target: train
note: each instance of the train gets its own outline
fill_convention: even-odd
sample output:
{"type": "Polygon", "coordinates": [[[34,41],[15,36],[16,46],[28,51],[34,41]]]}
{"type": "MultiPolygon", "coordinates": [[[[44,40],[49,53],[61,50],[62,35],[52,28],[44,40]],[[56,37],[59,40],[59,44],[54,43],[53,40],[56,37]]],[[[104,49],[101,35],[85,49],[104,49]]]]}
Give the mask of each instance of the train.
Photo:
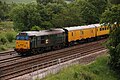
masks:
{"type": "Polygon", "coordinates": [[[20,55],[22,56],[26,55],[30,55],[34,54],[43,53],[45,51],[60,49],[65,47],[68,46],[74,45],[76,43],[80,43],[86,41],[94,40],[98,38],[105,37],[107,37],[108,36],[110,32],[110,28],[107,26],[99,24],[90,24],[92,25],[76,26],[70,27],[58,28],[46,30],[36,31],[24,31],[17,34],[16,39],[16,45],[14,50],[20,55]]]}

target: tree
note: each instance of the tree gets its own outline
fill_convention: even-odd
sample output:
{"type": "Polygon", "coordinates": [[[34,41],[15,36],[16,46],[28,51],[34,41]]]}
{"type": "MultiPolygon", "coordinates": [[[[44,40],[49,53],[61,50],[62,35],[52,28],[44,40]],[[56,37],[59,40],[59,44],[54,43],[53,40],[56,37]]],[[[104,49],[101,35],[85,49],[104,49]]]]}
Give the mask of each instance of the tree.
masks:
{"type": "Polygon", "coordinates": [[[70,3],[72,4],[68,4],[68,6],[66,7],[68,7],[66,11],[63,12],[64,16],[65,14],[64,19],[64,25],[68,27],[75,26],[79,26],[85,24],[85,21],[82,14],[81,15],[81,11],[79,7],[74,4],[76,3],[70,3]]]}
{"type": "Polygon", "coordinates": [[[0,20],[4,20],[8,19],[9,15],[8,14],[10,10],[10,6],[4,2],[1,2],[0,0],[0,20]]]}
{"type": "Polygon", "coordinates": [[[39,12],[37,8],[37,6],[38,5],[34,4],[31,3],[26,5],[22,4],[17,6],[13,8],[10,14],[13,21],[14,21],[14,25],[15,27],[13,28],[20,30],[30,30],[32,26],[36,26],[34,25],[39,26],[40,26],[42,21],[41,20],[41,14],[40,16],[39,12]]]}
{"type": "Polygon", "coordinates": [[[118,5],[114,5],[109,9],[108,9],[102,14],[101,18],[101,22],[106,23],[114,24],[116,21],[119,25],[120,21],[120,4],[118,5]]]}
{"type": "Polygon", "coordinates": [[[108,4],[108,0],[87,0],[88,2],[95,6],[96,10],[97,10],[97,14],[99,14],[99,16],[103,13],[108,5],[106,4],[108,4]]]}
{"type": "Polygon", "coordinates": [[[38,5],[39,4],[42,4],[47,5],[49,3],[64,3],[64,0],[37,0],[38,5]]]}
{"type": "Polygon", "coordinates": [[[49,20],[50,22],[53,26],[54,27],[63,27],[64,25],[64,18],[62,17],[65,17],[66,12],[67,8],[62,4],[54,3],[50,4],[49,4],[45,7],[50,10],[51,10],[52,14],[51,15],[51,19],[49,20]],[[64,13],[64,14],[63,15],[63,13],[64,13]]]}
{"type": "Polygon", "coordinates": [[[109,1],[113,4],[120,4],[120,0],[111,0],[109,1]]]}
{"type": "Polygon", "coordinates": [[[30,29],[33,31],[37,31],[41,30],[39,26],[34,26],[30,29]]]}
{"type": "MultiPolygon", "coordinates": [[[[64,18],[62,18],[67,16],[65,14],[67,9],[66,6],[68,5],[64,4],[52,3],[48,3],[50,4],[44,5],[42,6],[44,7],[38,6],[39,12],[41,14],[42,22],[41,27],[46,29],[58,27],[62,27],[65,25],[62,25],[66,22],[64,22],[64,18]]],[[[38,4],[41,5],[43,4],[38,4]]]]}
{"type": "Polygon", "coordinates": [[[82,18],[85,22],[85,24],[91,24],[99,22],[99,17],[97,13],[97,11],[94,5],[93,5],[86,1],[82,0],[77,0],[74,4],[74,6],[77,8],[75,10],[79,12],[80,15],[82,15],[82,18]]]}
{"type": "Polygon", "coordinates": [[[110,62],[109,63],[112,68],[113,69],[118,72],[120,71],[120,25],[119,27],[120,21],[120,4],[118,5],[114,5],[109,9],[105,11],[102,15],[101,20],[102,24],[103,22],[106,23],[110,23],[108,24],[113,25],[114,28],[110,28],[112,29],[110,35],[109,40],[107,46],[109,50],[110,58],[110,62]],[[117,24],[114,24],[115,23],[117,24]]]}

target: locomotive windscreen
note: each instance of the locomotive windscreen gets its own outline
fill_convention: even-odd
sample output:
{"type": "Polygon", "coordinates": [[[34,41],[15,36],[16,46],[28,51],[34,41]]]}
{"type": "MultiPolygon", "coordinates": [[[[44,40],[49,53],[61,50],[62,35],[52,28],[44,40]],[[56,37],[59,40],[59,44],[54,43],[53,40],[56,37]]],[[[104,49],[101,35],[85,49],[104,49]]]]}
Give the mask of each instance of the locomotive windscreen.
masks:
{"type": "Polygon", "coordinates": [[[19,35],[17,35],[16,39],[19,40],[28,40],[29,38],[27,34],[28,33],[19,33],[19,35]]]}

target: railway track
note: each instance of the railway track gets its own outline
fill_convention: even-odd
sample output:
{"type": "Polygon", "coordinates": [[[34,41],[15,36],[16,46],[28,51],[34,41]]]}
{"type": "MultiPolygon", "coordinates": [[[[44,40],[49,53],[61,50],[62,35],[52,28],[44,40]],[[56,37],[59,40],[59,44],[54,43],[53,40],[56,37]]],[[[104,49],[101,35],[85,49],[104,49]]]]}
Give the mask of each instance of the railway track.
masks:
{"type": "Polygon", "coordinates": [[[94,42],[81,45],[79,45],[68,48],[56,51],[50,52],[40,55],[35,55],[30,57],[24,58],[23,58],[16,60],[11,61],[2,63],[0,65],[0,79],[2,80],[6,80],[22,75],[29,73],[33,71],[35,71],[39,69],[45,68],[59,63],[59,61],[60,59],[60,62],[64,62],[75,58],[90,54],[91,53],[95,52],[106,49],[104,47],[99,44],[105,40],[101,40],[101,41],[94,42]],[[38,65],[37,68],[32,67],[35,66],[38,65]],[[33,68],[35,69],[32,69],[33,68]]]}
{"type": "Polygon", "coordinates": [[[16,54],[17,53],[13,50],[8,51],[0,52],[0,56],[12,55],[16,54]]]}
{"type": "Polygon", "coordinates": [[[9,62],[7,61],[13,60],[18,57],[19,57],[17,53],[13,50],[8,51],[0,52],[0,64],[5,62],[5,61],[9,62]]]}
{"type": "Polygon", "coordinates": [[[16,57],[12,57],[5,59],[7,58],[0,60],[0,64],[3,64],[7,62],[7,63],[13,61],[15,61],[19,59],[23,59],[19,56],[14,56],[16,57]]]}

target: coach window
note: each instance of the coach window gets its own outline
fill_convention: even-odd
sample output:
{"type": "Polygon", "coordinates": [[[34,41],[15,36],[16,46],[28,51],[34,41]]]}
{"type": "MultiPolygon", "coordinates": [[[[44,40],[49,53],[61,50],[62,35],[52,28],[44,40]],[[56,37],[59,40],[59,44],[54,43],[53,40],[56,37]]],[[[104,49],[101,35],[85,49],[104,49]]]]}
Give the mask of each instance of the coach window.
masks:
{"type": "Polygon", "coordinates": [[[100,28],[100,31],[102,31],[102,28],[100,28]]]}
{"type": "Polygon", "coordinates": [[[93,30],[91,30],[91,33],[93,33],[93,30]]]}
{"type": "Polygon", "coordinates": [[[107,27],[107,31],[109,28],[110,27],[107,27]]]}
{"type": "Polygon", "coordinates": [[[108,30],[108,27],[106,27],[106,30],[108,30]]]}
{"type": "Polygon", "coordinates": [[[83,35],[84,34],[83,31],[80,31],[80,35],[83,35]]]}
{"type": "Polygon", "coordinates": [[[107,30],[107,27],[105,27],[105,30],[107,30]]]}
{"type": "Polygon", "coordinates": [[[73,37],[73,33],[72,31],[72,35],[73,37]]]}
{"type": "Polygon", "coordinates": [[[104,28],[101,29],[104,30],[104,28]]]}

